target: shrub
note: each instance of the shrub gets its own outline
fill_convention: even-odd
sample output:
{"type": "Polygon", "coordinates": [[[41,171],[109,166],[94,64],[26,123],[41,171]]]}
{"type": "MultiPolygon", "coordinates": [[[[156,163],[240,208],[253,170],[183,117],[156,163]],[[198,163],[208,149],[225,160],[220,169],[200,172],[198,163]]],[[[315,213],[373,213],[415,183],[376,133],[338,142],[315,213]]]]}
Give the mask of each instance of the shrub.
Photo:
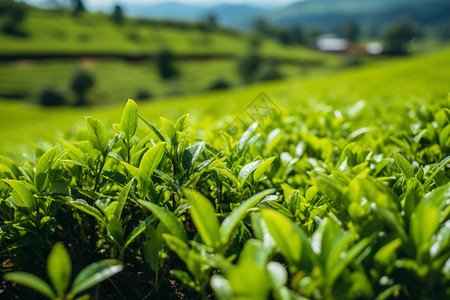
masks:
{"type": "Polygon", "coordinates": [[[56,88],[52,86],[45,86],[41,91],[38,96],[38,103],[44,106],[59,106],[66,105],[68,104],[67,95],[63,92],[56,88]]]}
{"type": "Polygon", "coordinates": [[[279,61],[275,58],[270,58],[265,61],[261,71],[259,75],[258,76],[258,80],[265,81],[267,81],[279,79],[283,78],[284,76],[279,69],[279,61]]]}
{"type": "Polygon", "coordinates": [[[87,101],[86,96],[87,91],[93,87],[95,83],[95,79],[93,75],[88,71],[83,69],[77,70],[72,79],[71,83],[71,87],[72,91],[76,94],[76,101],[75,105],[80,106],[82,106],[87,105],[87,101]]]}
{"type": "Polygon", "coordinates": [[[86,10],[84,4],[82,0],[71,0],[72,10],[73,14],[77,15],[78,14],[85,11],[86,10]]]}
{"type": "Polygon", "coordinates": [[[402,19],[396,23],[386,28],[383,34],[385,50],[385,53],[393,55],[404,55],[408,54],[408,44],[413,38],[422,36],[420,29],[415,26],[410,20],[406,19],[402,19]]]}
{"type": "Polygon", "coordinates": [[[159,74],[161,78],[165,80],[167,79],[171,79],[177,77],[179,74],[179,70],[176,68],[175,63],[175,56],[170,50],[164,49],[155,54],[155,63],[159,74]]]}
{"type": "Polygon", "coordinates": [[[115,5],[114,8],[112,15],[112,18],[113,22],[119,25],[122,25],[124,20],[124,17],[122,7],[119,5],[115,5]]]}
{"type": "Polygon", "coordinates": [[[135,98],[137,100],[146,100],[150,99],[154,97],[153,94],[146,89],[145,89],[142,88],[137,90],[135,98]]]}
{"type": "Polygon", "coordinates": [[[212,83],[209,87],[208,90],[217,90],[226,89],[230,87],[232,85],[229,82],[223,79],[218,79],[212,83]]]}
{"type": "Polygon", "coordinates": [[[6,16],[6,20],[1,28],[2,32],[9,35],[20,36],[24,37],[28,34],[21,29],[23,23],[27,15],[28,7],[23,3],[19,3],[12,1],[5,1],[2,3],[0,3],[0,16],[6,16]]]}
{"type": "Polygon", "coordinates": [[[247,82],[245,83],[251,82],[255,80],[258,72],[263,61],[261,57],[259,55],[256,50],[251,49],[246,55],[241,58],[238,62],[237,70],[243,82],[247,82]]]}

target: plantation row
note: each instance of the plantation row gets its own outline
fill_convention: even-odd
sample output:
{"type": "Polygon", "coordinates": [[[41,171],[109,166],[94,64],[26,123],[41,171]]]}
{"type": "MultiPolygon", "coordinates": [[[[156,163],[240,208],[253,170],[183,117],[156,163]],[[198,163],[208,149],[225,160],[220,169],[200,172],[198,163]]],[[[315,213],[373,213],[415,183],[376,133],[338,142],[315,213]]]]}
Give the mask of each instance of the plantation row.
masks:
{"type": "Polygon", "coordinates": [[[443,299],[450,297],[450,181],[447,166],[450,147],[450,112],[447,105],[414,103],[390,126],[375,120],[370,128],[360,128],[358,124],[364,116],[364,105],[360,103],[345,111],[322,110],[298,112],[289,116],[269,118],[242,126],[238,124],[192,132],[188,127],[188,114],[173,123],[161,117],[161,130],[139,114],[137,105],[130,99],[123,112],[121,122],[108,131],[98,119],[86,117],[87,129],[49,149],[38,147],[25,163],[0,157],[0,256],[5,280],[0,289],[6,300],[20,295],[23,299],[39,298],[41,294],[52,299],[89,299],[88,293],[100,299],[115,298],[139,299],[143,298],[184,299],[215,297],[219,299],[443,299]],[[138,123],[149,128],[138,130],[138,123]]]}

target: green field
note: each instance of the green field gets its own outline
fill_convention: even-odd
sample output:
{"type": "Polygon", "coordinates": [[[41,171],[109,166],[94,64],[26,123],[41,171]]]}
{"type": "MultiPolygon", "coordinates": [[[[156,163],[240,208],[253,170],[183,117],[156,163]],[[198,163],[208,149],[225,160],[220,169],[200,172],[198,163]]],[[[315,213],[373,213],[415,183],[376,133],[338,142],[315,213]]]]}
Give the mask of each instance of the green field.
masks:
{"type": "MultiPolygon", "coordinates": [[[[54,12],[42,10],[31,9],[23,27],[23,31],[28,33],[28,37],[17,37],[0,34],[0,55],[97,55],[120,55],[134,57],[153,54],[163,48],[171,49],[176,55],[201,56],[206,55],[239,56],[249,48],[250,35],[217,31],[212,32],[197,30],[195,26],[181,25],[176,28],[172,28],[161,22],[149,25],[132,19],[127,19],[122,27],[113,24],[109,16],[94,14],[84,14],[78,17],[73,17],[69,12],[54,12]]],[[[273,41],[262,39],[260,47],[262,55],[266,56],[291,59],[306,62],[319,63],[326,59],[325,55],[299,46],[287,47],[273,41]]]]}
{"type": "MultiPolygon", "coordinates": [[[[360,100],[365,100],[366,105],[365,112],[371,116],[379,116],[380,121],[388,122],[401,117],[412,104],[423,101],[430,103],[446,101],[450,86],[447,80],[450,76],[449,50],[446,49],[419,57],[395,59],[338,73],[308,78],[292,78],[288,80],[270,83],[256,84],[249,87],[242,87],[231,90],[184,97],[168,97],[147,103],[140,103],[141,111],[153,121],[161,116],[174,118],[185,113],[190,113],[193,120],[202,120],[215,121],[218,116],[237,115],[262,92],[285,108],[286,114],[329,106],[327,109],[341,109],[352,105],[360,100]],[[381,116],[377,110],[382,108],[386,110],[381,116]]],[[[66,130],[74,123],[82,120],[83,116],[94,115],[108,122],[116,121],[120,114],[121,104],[89,108],[62,108],[48,109],[29,104],[3,100],[0,118],[0,127],[9,129],[0,131],[1,148],[6,149],[12,145],[38,139],[42,137],[51,138],[54,134],[54,129],[66,130]]],[[[132,95],[128,97],[125,91],[118,91],[122,96],[122,104],[135,93],[131,87],[127,92],[132,95]]],[[[120,64],[111,64],[120,69],[120,64]]],[[[121,77],[115,80],[122,81],[121,77]]]]}
{"type": "Polygon", "coordinates": [[[420,57],[392,60],[340,73],[305,79],[294,79],[250,86],[234,90],[137,104],[133,101],[108,107],[45,109],[23,103],[1,102],[0,129],[4,156],[0,156],[0,258],[5,269],[0,295],[6,297],[36,298],[39,292],[51,299],[73,299],[77,296],[97,294],[99,298],[117,298],[127,294],[139,300],[147,296],[164,299],[220,299],[446,299],[450,297],[450,170],[449,48],[420,57]],[[28,140],[30,147],[23,149],[18,145],[28,140]]]}
{"type": "Polygon", "coordinates": [[[355,65],[354,57],[321,54],[301,47],[287,47],[270,40],[262,40],[261,51],[264,56],[279,58],[284,79],[245,84],[237,70],[235,61],[247,51],[251,36],[223,30],[200,30],[199,25],[127,19],[123,26],[114,25],[106,15],[57,13],[32,8],[22,29],[29,37],[0,36],[0,57],[16,56],[14,61],[0,63],[0,299],[99,299],[207,299],[230,300],[450,299],[450,46],[434,47],[407,57],[364,57],[355,65]],[[72,103],[76,96],[70,92],[71,75],[80,68],[90,71],[97,80],[87,97],[92,106],[44,107],[36,103],[36,94],[49,83],[68,94],[72,103]],[[175,51],[180,74],[178,79],[160,80],[152,56],[163,46],[175,51]],[[208,88],[219,79],[229,82],[231,88],[212,91],[208,88]],[[132,101],[139,89],[150,92],[155,98],[132,101]]]}
{"type": "MultiPolygon", "coordinates": [[[[5,63],[0,64],[0,96],[28,100],[32,102],[36,100],[40,91],[47,86],[52,86],[61,90],[71,97],[70,82],[77,70],[82,69],[90,71],[95,79],[95,85],[89,92],[89,102],[97,105],[115,103],[134,96],[141,90],[145,90],[154,97],[200,93],[206,91],[218,80],[222,80],[228,83],[231,87],[241,85],[241,81],[237,71],[237,60],[215,60],[185,61],[175,62],[180,74],[173,80],[163,80],[159,77],[158,72],[152,61],[129,62],[117,59],[55,60],[47,61],[24,61],[5,63]]],[[[309,71],[305,68],[294,64],[284,64],[279,67],[281,73],[287,77],[295,77],[309,71]]]]}

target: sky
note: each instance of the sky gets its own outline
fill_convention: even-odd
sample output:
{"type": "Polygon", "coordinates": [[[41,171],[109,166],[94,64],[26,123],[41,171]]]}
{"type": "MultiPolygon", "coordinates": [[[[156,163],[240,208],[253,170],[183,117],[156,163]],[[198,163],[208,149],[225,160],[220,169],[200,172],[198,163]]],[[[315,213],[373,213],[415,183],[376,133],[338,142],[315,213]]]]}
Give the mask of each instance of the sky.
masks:
{"type": "Polygon", "coordinates": [[[193,4],[212,5],[222,3],[248,4],[265,5],[271,5],[275,4],[278,5],[282,5],[298,1],[299,0],[130,0],[126,1],[106,0],[85,0],[85,2],[91,4],[95,5],[106,4],[113,4],[117,2],[121,2],[123,3],[128,2],[143,3],[154,4],[168,2],[177,2],[182,3],[193,4]]]}
{"type": "MultiPolygon", "coordinates": [[[[176,2],[190,4],[212,5],[225,3],[242,4],[256,5],[263,6],[282,6],[291,3],[300,1],[298,0],[83,0],[87,7],[113,6],[115,4],[137,3],[150,4],[150,5],[168,2],[176,2]]],[[[21,0],[33,4],[39,4],[45,2],[45,0],[21,0]]]]}

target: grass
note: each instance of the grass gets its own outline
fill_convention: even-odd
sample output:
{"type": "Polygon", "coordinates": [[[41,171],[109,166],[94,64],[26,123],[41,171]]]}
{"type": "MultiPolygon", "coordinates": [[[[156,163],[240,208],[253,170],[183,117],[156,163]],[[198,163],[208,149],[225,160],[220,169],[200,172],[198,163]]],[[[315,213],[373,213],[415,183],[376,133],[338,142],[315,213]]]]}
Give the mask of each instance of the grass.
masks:
{"type": "MultiPolygon", "coordinates": [[[[102,54],[134,56],[150,55],[163,48],[168,48],[178,55],[188,55],[199,56],[206,55],[237,56],[246,51],[249,46],[249,35],[219,31],[201,31],[193,26],[179,26],[175,28],[163,23],[148,24],[132,19],[127,19],[122,27],[113,24],[109,17],[101,14],[84,14],[77,18],[66,12],[55,12],[35,9],[31,9],[22,29],[28,33],[29,37],[16,37],[0,34],[0,55],[47,55],[56,54],[71,55],[102,54]]],[[[321,53],[298,46],[287,47],[271,40],[261,39],[261,51],[264,56],[292,59],[308,62],[319,62],[327,60],[327,56],[321,53]]]]}
{"type": "MultiPolygon", "coordinates": [[[[322,106],[329,110],[346,108],[361,100],[365,100],[366,106],[364,113],[367,117],[360,120],[362,126],[371,125],[365,122],[375,116],[381,122],[389,124],[401,117],[399,113],[410,109],[409,104],[412,100],[442,103],[447,101],[450,86],[448,80],[450,76],[450,49],[446,48],[438,52],[410,58],[403,58],[381,62],[371,65],[353,69],[337,74],[331,74],[309,78],[293,78],[282,81],[252,85],[223,92],[214,92],[183,97],[168,97],[157,101],[139,104],[141,113],[153,122],[161,116],[175,118],[185,113],[190,113],[192,122],[206,124],[217,121],[218,117],[243,114],[246,106],[263,91],[273,100],[283,107],[285,115],[298,111],[306,111],[312,107],[322,106]]],[[[54,139],[62,136],[55,135],[55,131],[67,131],[75,121],[84,127],[83,116],[94,115],[107,122],[119,119],[123,103],[114,105],[75,109],[71,108],[46,109],[28,104],[2,100],[1,104],[0,119],[0,150],[7,152],[14,152],[17,145],[42,139],[54,139]]],[[[129,97],[124,97],[123,102],[129,97]]]]}
{"type": "MultiPolygon", "coordinates": [[[[70,84],[71,78],[78,68],[88,69],[95,77],[96,83],[90,94],[91,102],[98,104],[112,103],[135,97],[139,90],[145,90],[155,96],[163,96],[171,94],[182,94],[197,93],[207,90],[218,80],[224,80],[231,85],[240,85],[240,80],[237,73],[237,62],[233,60],[179,61],[176,65],[180,72],[180,76],[173,80],[167,81],[161,80],[153,63],[147,60],[133,63],[117,59],[104,60],[83,59],[85,60],[74,60],[27,61],[6,63],[1,64],[0,75],[0,95],[9,98],[34,98],[43,87],[50,85],[56,87],[70,95],[70,84]]],[[[280,69],[285,76],[298,76],[304,68],[296,65],[283,64],[280,69]]]]}

